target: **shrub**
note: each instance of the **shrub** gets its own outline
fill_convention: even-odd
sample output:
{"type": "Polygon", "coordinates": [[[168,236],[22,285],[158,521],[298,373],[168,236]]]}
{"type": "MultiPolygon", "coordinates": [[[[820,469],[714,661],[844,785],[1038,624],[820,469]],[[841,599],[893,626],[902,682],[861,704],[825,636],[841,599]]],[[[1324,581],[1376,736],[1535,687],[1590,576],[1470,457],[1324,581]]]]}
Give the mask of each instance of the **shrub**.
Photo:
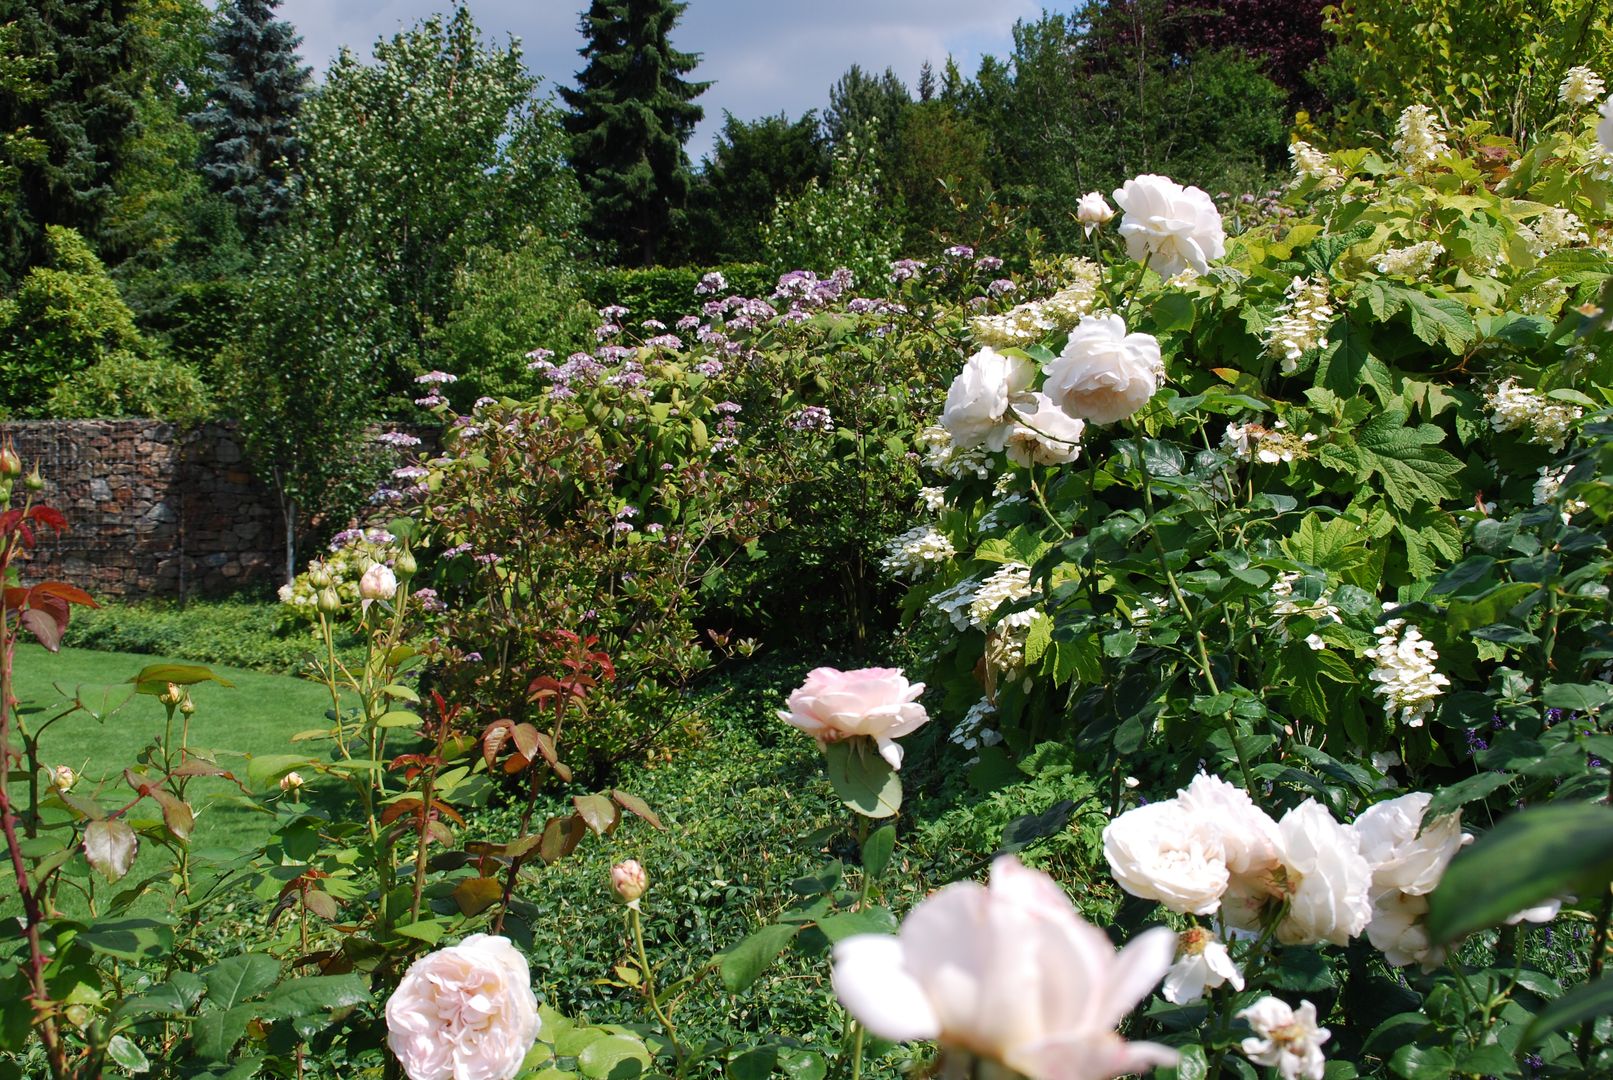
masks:
{"type": "Polygon", "coordinates": [[[212,398],[198,374],[187,365],[163,355],[142,356],[121,351],[68,376],[52,391],[45,408],[50,416],[65,419],[152,417],[188,426],[201,423],[215,413],[212,398]]]}
{"type": "MultiPolygon", "coordinates": [[[[729,292],[745,296],[765,294],[776,279],[776,272],[760,264],[725,264],[710,268],[688,267],[614,268],[583,272],[580,282],[581,290],[597,308],[616,306],[626,308],[631,322],[634,326],[646,319],[655,319],[668,326],[697,306],[699,298],[696,289],[704,275],[713,272],[723,274],[729,292]]],[[[561,344],[534,338],[530,344],[544,344],[563,356],[561,344]]]]}
{"type": "MultiPolygon", "coordinates": [[[[71,624],[63,640],[65,645],[96,650],[154,655],[206,664],[216,664],[289,675],[302,673],[315,648],[298,623],[288,619],[284,607],[271,601],[235,599],[217,601],[110,603],[84,613],[71,624]]],[[[349,664],[358,658],[349,639],[339,643],[349,664]]]]}
{"type": "Polygon", "coordinates": [[[81,236],[69,229],[51,225],[46,231],[46,261],[28,272],[12,296],[0,301],[0,400],[22,416],[38,411],[54,387],[70,374],[125,354],[149,358],[150,346],[139,334],[132,314],[106,270],[81,236]]]}

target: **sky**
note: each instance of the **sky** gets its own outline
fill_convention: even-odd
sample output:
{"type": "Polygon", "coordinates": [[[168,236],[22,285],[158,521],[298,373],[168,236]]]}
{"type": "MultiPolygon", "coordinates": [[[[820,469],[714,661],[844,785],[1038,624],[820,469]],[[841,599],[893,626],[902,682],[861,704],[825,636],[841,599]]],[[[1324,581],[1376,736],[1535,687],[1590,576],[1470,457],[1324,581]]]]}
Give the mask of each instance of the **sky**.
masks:
{"type": "MultiPolygon", "coordinates": [[[[691,78],[716,82],[699,100],[707,115],[687,148],[696,162],[708,153],[725,109],[744,120],[785,112],[792,117],[827,104],[829,87],[853,62],[879,73],[889,65],[911,88],[926,58],[939,70],[950,53],[967,75],[973,73],[982,55],[1008,53],[1014,21],[1040,13],[1041,0],[823,0],[800,6],[778,0],[693,0],[671,36],[675,48],[703,55],[691,78]]],[[[449,0],[282,0],[279,11],[303,36],[302,56],[320,74],[344,44],[368,58],[373,42],[449,5],[449,0]]],[[[552,88],[570,84],[581,63],[577,22],[587,0],[470,0],[468,7],[485,36],[501,43],[509,34],[520,38],[528,67],[552,88]]]]}

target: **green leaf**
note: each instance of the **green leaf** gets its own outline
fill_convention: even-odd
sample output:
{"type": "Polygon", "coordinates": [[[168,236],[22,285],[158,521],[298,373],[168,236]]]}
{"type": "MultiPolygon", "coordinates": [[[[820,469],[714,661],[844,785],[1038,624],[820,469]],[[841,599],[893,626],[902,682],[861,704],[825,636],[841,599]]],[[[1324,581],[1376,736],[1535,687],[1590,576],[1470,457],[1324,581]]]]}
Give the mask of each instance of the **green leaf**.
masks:
{"type": "Polygon", "coordinates": [[[737,993],[750,987],[802,928],[800,924],[781,924],[769,924],[718,953],[716,959],[723,984],[731,993],[737,993]]]}
{"type": "Polygon", "coordinates": [[[1572,711],[1586,712],[1601,709],[1613,702],[1613,686],[1599,682],[1590,684],[1576,683],[1547,683],[1542,687],[1541,698],[1544,705],[1549,708],[1556,708],[1572,711]]]}
{"type": "Polygon", "coordinates": [[[1455,1060],[1449,1051],[1437,1047],[1427,1048],[1414,1045],[1406,1045],[1397,1050],[1390,1060],[1389,1065],[1394,1074],[1404,1080],[1443,1080],[1451,1075],[1455,1067],[1455,1060]]]}
{"type": "Polygon", "coordinates": [[[1525,1046],[1538,1045],[1555,1032],[1578,1025],[1584,1021],[1613,1013],[1613,975],[1604,975],[1596,980],[1579,986],[1551,1002],[1536,1015],[1524,1033],[1520,1045],[1525,1046]]]}
{"type": "Polygon", "coordinates": [[[871,880],[878,878],[888,865],[894,851],[896,833],[894,825],[885,825],[871,833],[862,845],[861,860],[864,873],[871,880]]]}
{"type": "Polygon", "coordinates": [[[288,980],[275,988],[258,1007],[265,1018],[291,1019],[358,1004],[370,1000],[371,995],[367,979],[356,973],[339,975],[310,976],[288,980]]]}
{"type": "Polygon", "coordinates": [[[1368,423],[1357,433],[1357,448],[1363,479],[1375,473],[1381,477],[1385,493],[1402,511],[1411,512],[1419,501],[1435,504],[1462,494],[1457,478],[1464,468],[1462,462],[1439,445],[1444,439],[1444,431],[1432,424],[1407,427],[1407,413],[1396,405],[1386,410],[1368,423]]]}
{"type": "Polygon", "coordinates": [[[380,728],[414,728],[419,726],[423,718],[418,714],[404,710],[392,710],[381,715],[376,721],[376,726],[380,728]]]}
{"type": "Polygon", "coordinates": [[[1061,833],[1068,825],[1078,808],[1078,804],[1070,800],[1063,800],[1041,813],[1021,817],[1011,822],[1005,827],[1001,844],[998,849],[1000,853],[1019,852],[1034,843],[1061,833]]]}
{"type": "Polygon", "coordinates": [[[1195,311],[1191,298],[1184,293],[1170,292],[1164,294],[1154,304],[1150,313],[1153,319],[1156,334],[1164,334],[1179,330],[1183,331],[1191,329],[1194,323],[1195,311]]]}
{"type": "Polygon", "coordinates": [[[442,922],[431,919],[424,919],[416,922],[395,927],[394,932],[400,935],[422,941],[429,945],[435,945],[441,938],[445,932],[445,928],[442,922]]]}
{"type": "Polygon", "coordinates": [[[187,686],[211,681],[226,687],[233,687],[234,683],[214,673],[205,665],[168,663],[149,665],[127,681],[136,684],[137,693],[156,696],[166,692],[168,684],[187,686]]]}
{"type": "Polygon", "coordinates": [[[902,790],[899,775],[877,752],[871,739],[859,737],[830,743],[825,748],[826,770],[833,788],[847,806],[863,816],[876,819],[894,816],[902,804],[902,790]]]}
{"type": "Polygon", "coordinates": [[[126,1072],[133,1074],[140,1074],[150,1071],[150,1063],[143,1051],[131,1040],[122,1034],[117,1034],[110,1039],[107,1046],[107,1055],[126,1072]]]}
{"type": "Polygon", "coordinates": [[[256,788],[268,788],[275,784],[288,773],[298,768],[311,768],[315,763],[305,755],[276,754],[254,755],[248,759],[247,775],[249,786],[256,788]]]}
{"type": "Polygon", "coordinates": [[[98,921],[79,933],[75,941],[99,953],[131,961],[148,960],[171,952],[173,948],[173,931],[169,924],[152,919],[139,917],[119,920],[98,921]]]}
{"type": "Polygon", "coordinates": [[[895,934],[898,926],[895,916],[889,909],[875,906],[856,911],[826,916],[818,921],[818,927],[831,942],[838,942],[842,939],[860,934],[895,934]]]}
{"type": "Polygon", "coordinates": [[[1471,802],[1481,799],[1510,784],[1514,778],[1509,774],[1502,772],[1484,772],[1464,779],[1453,785],[1441,788],[1436,791],[1423,816],[1425,826],[1471,802]]]}
{"type": "Polygon", "coordinates": [[[1605,890],[1613,875],[1613,807],[1593,804],[1548,804],[1514,813],[1453,860],[1430,900],[1428,930],[1435,943],[1446,943],[1466,933],[1497,924],[1517,912],[1564,894],[1592,895],[1605,890]]]}
{"type": "Polygon", "coordinates": [[[272,956],[260,953],[244,953],[219,961],[203,972],[208,992],[207,1002],[213,1009],[224,1010],[233,1008],[249,998],[270,988],[278,980],[281,968],[280,962],[272,956]]]}
{"type": "Polygon", "coordinates": [[[245,1033],[247,1025],[257,1014],[255,1006],[241,1006],[223,1011],[206,1011],[196,1018],[191,1030],[196,1054],[204,1060],[215,1061],[227,1057],[234,1046],[245,1033]]]}

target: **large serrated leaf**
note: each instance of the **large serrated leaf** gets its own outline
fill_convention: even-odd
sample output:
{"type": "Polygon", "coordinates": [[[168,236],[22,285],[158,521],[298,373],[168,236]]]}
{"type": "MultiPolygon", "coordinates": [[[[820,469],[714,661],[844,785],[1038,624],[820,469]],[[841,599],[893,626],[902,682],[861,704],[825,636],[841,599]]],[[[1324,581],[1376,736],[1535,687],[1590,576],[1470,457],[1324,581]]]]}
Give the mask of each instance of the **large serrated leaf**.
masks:
{"type": "Polygon", "coordinates": [[[1357,452],[1364,479],[1373,474],[1380,476],[1386,496],[1405,513],[1412,513],[1420,502],[1435,504],[1460,495],[1462,490],[1457,478],[1463,469],[1463,463],[1439,445],[1445,438],[1444,432],[1432,423],[1408,427],[1406,412],[1397,406],[1386,410],[1363,426],[1357,434],[1357,452]]]}

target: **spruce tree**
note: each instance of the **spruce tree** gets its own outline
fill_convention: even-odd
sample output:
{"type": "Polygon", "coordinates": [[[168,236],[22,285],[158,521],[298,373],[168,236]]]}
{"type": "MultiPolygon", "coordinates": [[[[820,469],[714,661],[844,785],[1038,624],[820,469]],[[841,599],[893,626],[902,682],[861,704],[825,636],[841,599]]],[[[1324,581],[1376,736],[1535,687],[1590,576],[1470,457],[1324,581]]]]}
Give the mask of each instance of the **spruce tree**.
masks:
{"type": "Polygon", "coordinates": [[[50,225],[66,226],[95,239],[114,196],[112,181],[137,130],[136,97],[140,67],[140,45],[133,25],[137,5],[129,0],[0,0],[0,24],[15,23],[13,60],[27,64],[30,85],[0,84],[0,132],[24,131],[43,146],[16,164],[14,196],[0,218],[0,278],[17,277],[44,258],[44,229],[50,225]]]}
{"type": "Polygon", "coordinates": [[[699,55],[673,50],[668,35],[688,4],[674,0],[593,0],[579,27],[587,43],[578,51],[586,62],[574,88],[561,88],[561,95],[571,110],[565,125],[571,140],[571,160],[587,198],[589,231],[624,262],[652,266],[667,232],[680,220],[693,181],[685,146],[704,111],[692,101],[711,84],[683,79],[698,63],[699,55]]]}
{"type": "Polygon", "coordinates": [[[297,50],[301,40],[289,23],[274,16],[280,0],[228,0],[210,37],[208,65],[216,81],[203,108],[189,119],[206,134],[199,167],[216,189],[234,206],[244,231],[251,236],[281,220],[290,205],[300,152],[294,124],[308,90],[310,69],[302,65],[297,50]]]}

